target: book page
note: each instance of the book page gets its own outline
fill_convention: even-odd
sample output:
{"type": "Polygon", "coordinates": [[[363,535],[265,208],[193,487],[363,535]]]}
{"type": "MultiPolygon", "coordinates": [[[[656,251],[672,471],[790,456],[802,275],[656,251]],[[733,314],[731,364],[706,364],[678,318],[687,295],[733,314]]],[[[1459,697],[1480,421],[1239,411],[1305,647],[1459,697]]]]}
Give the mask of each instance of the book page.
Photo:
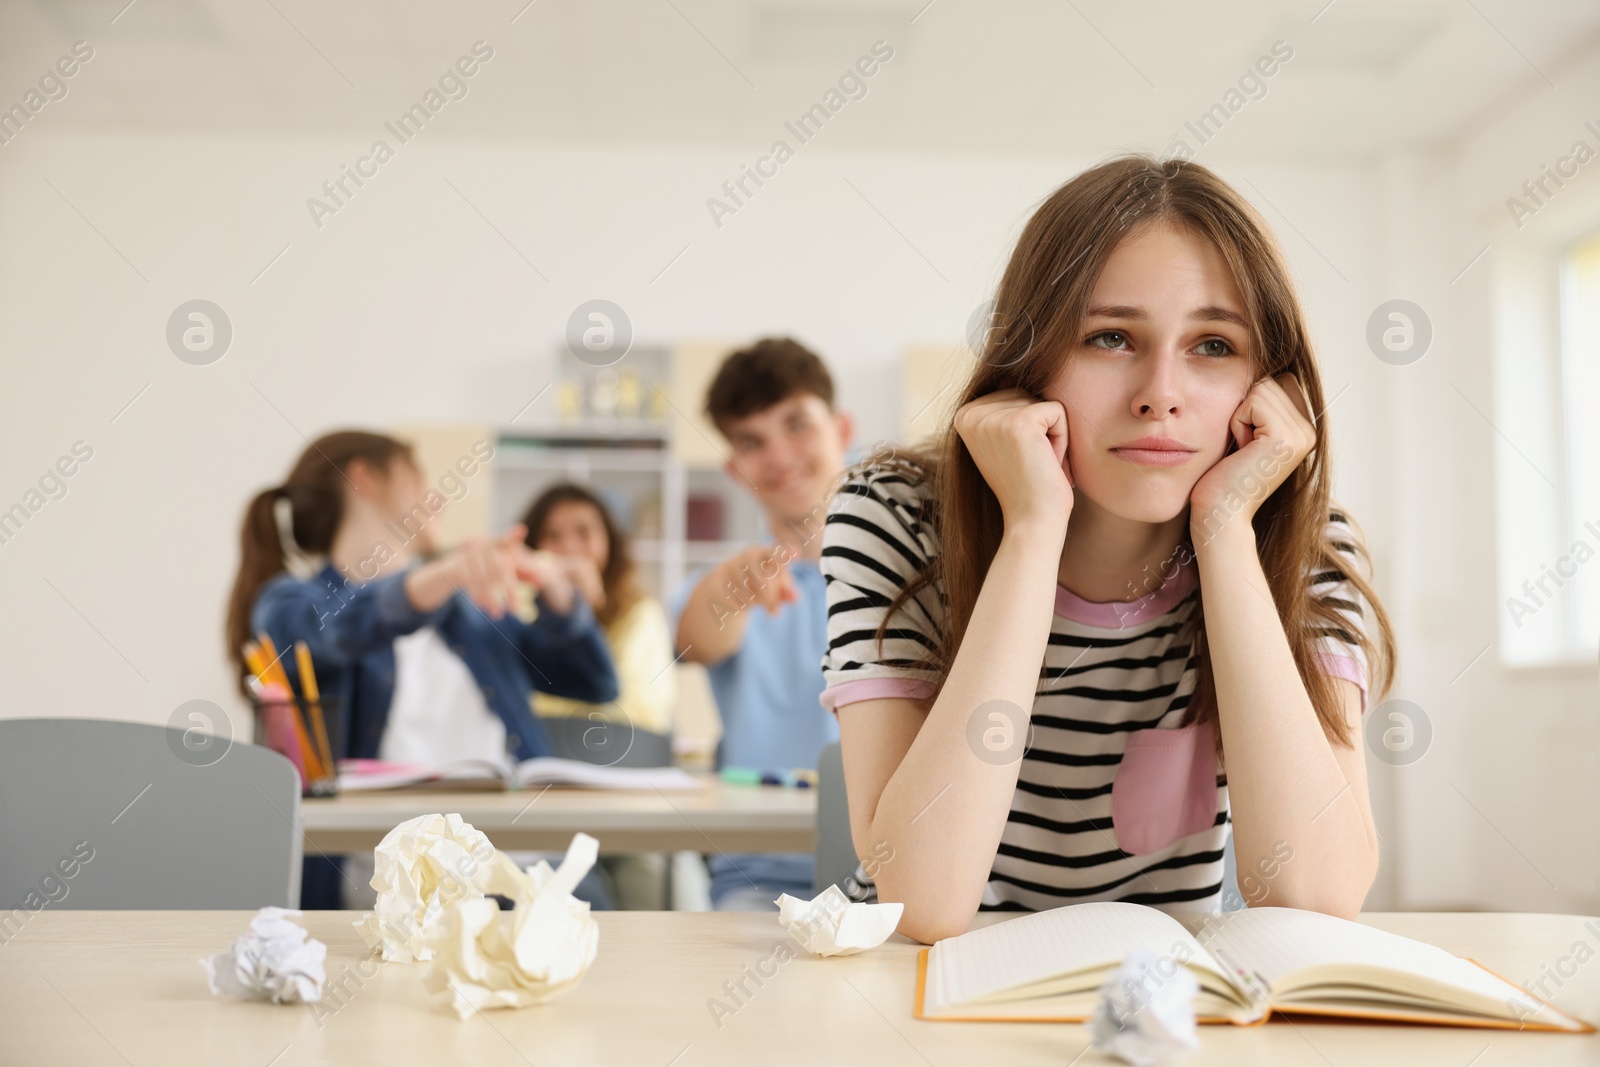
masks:
{"type": "Polygon", "coordinates": [[[937,942],[930,950],[925,1004],[929,1011],[972,1002],[1007,990],[1064,975],[1117,966],[1130,951],[1144,948],[1159,958],[1178,956],[1184,949],[1190,963],[1223,974],[1216,962],[1173,917],[1144,905],[1115,902],[1092,902],[1033,913],[937,942]]]}
{"type": "Polygon", "coordinates": [[[656,789],[667,790],[687,790],[701,788],[703,783],[682,769],[675,767],[607,767],[559,757],[540,757],[524,761],[516,767],[515,781],[522,788],[547,784],[576,786],[592,788],[652,791],[656,789]]]}
{"type": "Polygon", "coordinates": [[[341,792],[377,791],[407,787],[434,780],[447,781],[506,781],[511,771],[488,760],[465,760],[439,765],[394,762],[372,759],[344,759],[338,763],[338,785],[341,792]]]}
{"type": "MultiPolygon", "coordinates": [[[[1347,983],[1371,978],[1370,970],[1397,972],[1460,992],[1459,1007],[1514,1018],[1508,999],[1527,1006],[1527,1016],[1538,1014],[1537,1003],[1521,990],[1436,946],[1317,912],[1269,907],[1224,914],[1198,935],[1201,942],[1216,948],[1224,963],[1231,959],[1255,971],[1273,989],[1295,972],[1312,967],[1335,967],[1347,983]]],[[[1429,988],[1399,977],[1393,982],[1396,992],[1422,993],[1429,988]]]]}

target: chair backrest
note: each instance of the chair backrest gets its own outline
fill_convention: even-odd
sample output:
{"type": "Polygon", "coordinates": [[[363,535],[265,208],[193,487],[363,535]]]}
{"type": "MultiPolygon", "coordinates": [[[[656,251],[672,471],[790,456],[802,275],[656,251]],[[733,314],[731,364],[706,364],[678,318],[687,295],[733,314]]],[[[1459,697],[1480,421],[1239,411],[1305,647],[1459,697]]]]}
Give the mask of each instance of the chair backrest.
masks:
{"type": "Polygon", "coordinates": [[[830,885],[837,884],[843,889],[845,881],[854,873],[858,860],[851,833],[848,803],[840,744],[833,742],[823,748],[818,759],[817,811],[814,880],[814,893],[820,893],[830,885]]]}
{"type": "Polygon", "coordinates": [[[552,755],[604,766],[633,767],[664,767],[673,765],[672,736],[614,724],[600,723],[583,716],[551,716],[540,718],[552,746],[552,755]]]}
{"type": "Polygon", "coordinates": [[[0,719],[0,926],[0,938],[9,936],[19,915],[45,907],[67,909],[253,909],[268,905],[298,907],[301,866],[298,775],[288,759],[264,747],[160,725],[88,719],[0,719]]]}
{"type": "Polygon", "coordinates": [[[1224,849],[1224,870],[1222,882],[1221,907],[1223,911],[1243,910],[1247,904],[1240,891],[1237,876],[1237,865],[1234,839],[1230,828],[1224,849]]]}

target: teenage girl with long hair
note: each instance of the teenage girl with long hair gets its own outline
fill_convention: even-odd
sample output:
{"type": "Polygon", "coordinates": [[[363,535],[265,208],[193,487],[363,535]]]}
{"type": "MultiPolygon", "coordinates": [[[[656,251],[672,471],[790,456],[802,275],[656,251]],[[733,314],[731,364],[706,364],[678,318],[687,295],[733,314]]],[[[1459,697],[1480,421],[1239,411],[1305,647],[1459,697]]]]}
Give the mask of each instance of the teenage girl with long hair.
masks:
{"type": "MultiPolygon", "coordinates": [[[[857,855],[873,857],[877,898],[906,903],[900,931],[926,942],[966,930],[976,909],[1037,910],[1090,900],[1131,900],[1172,910],[1217,908],[1229,835],[1254,902],[1355,916],[1376,873],[1379,855],[1360,740],[1363,713],[1392,679],[1395,650],[1389,621],[1364,573],[1371,568],[1357,524],[1331,501],[1324,391],[1302,311],[1281,257],[1258,214],[1213,172],[1197,164],[1131,155],[1089,169],[1047,197],[1025,226],[996,293],[992,325],[951,421],[930,447],[852,469],[835,499],[824,536],[830,635],[823,702],[837,710],[857,855]]],[[[859,896],[874,889],[858,869],[859,896]]]]}

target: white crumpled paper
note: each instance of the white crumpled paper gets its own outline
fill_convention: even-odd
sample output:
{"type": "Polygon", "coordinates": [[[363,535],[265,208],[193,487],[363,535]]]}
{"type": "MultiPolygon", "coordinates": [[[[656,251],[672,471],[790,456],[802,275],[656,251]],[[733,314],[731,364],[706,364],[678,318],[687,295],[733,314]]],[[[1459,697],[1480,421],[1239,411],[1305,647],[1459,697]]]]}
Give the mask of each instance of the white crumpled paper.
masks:
{"type": "Polygon", "coordinates": [[[496,850],[487,837],[456,814],[429,814],[403,822],[390,831],[374,851],[374,872],[370,884],[378,893],[373,911],[354,924],[366,942],[381,952],[382,960],[404,962],[429,960],[433,954],[427,943],[427,932],[449,906],[459,900],[481,899],[486,892],[511,896],[522,873],[508,856],[496,850]]]}
{"type": "Polygon", "coordinates": [[[198,961],[206,971],[211,993],[251,1000],[269,1000],[275,1003],[308,1003],[320,1000],[325,974],[326,944],[308,936],[305,929],[290,919],[301,915],[301,911],[269,906],[259,910],[246,933],[237,938],[230,949],[198,961]]]}
{"type": "Polygon", "coordinates": [[[895,930],[903,913],[903,902],[874,904],[851,902],[838,885],[832,885],[810,901],[784,894],[775,901],[779,907],[779,922],[803,948],[819,956],[850,955],[882,944],[895,930]]]}
{"type": "Polygon", "coordinates": [[[488,1008],[522,1007],[547,1000],[570,990],[584,975],[597,955],[598,929],[588,903],[575,898],[571,892],[597,861],[598,841],[587,834],[577,833],[557,870],[542,860],[525,872],[516,871],[512,892],[506,893],[515,903],[510,913],[501,912],[495,901],[485,898],[460,900],[448,906],[429,930],[428,947],[437,955],[423,983],[432,991],[451,991],[454,1008],[461,1019],[488,1008]]]}
{"type": "Polygon", "coordinates": [[[1186,967],[1175,963],[1173,974],[1163,977],[1157,956],[1147,951],[1130,952],[1118,969],[1106,978],[1089,1027],[1093,1047],[1139,1067],[1166,1064],[1199,1048],[1194,1007],[1199,981],[1186,967]]]}

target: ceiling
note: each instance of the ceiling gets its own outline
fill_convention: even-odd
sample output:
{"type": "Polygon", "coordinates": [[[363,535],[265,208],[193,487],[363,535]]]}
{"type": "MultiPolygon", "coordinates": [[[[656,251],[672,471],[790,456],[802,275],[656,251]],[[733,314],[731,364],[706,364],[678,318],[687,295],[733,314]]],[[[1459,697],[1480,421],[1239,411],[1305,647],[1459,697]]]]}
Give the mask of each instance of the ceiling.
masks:
{"type": "Polygon", "coordinates": [[[850,65],[883,39],[895,52],[823,135],[834,150],[1060,157],[1081,151],[1167,144],[1226,94],[1280,40],[1294,52],[1217,135],[1227,150],[1332,159],[1370,156],[1395,146],[1446,142],[1510,98],[1540,92],[1581,119],[1582,107],[1559,87],[1566,64],[1600,40],[1600,5],[1591,0],[1416,0],[1267,0],[1196,3],[1165,0],[925,0],[823,3],[810,0],[498,0],[487,2],[228,0],[0,0],[0,102],[8,106],[78,38],[91,42],[96,56],[70,81],[68,98],[50,105],[50,129],[60,132],[372,133],[420,99],[454,60],[481,39],[495,50],[462,97],[441,110],[440,135],[525,145],[726,146],[758,152],[785,135],[784,123],[820,101],[850,65]]]}

